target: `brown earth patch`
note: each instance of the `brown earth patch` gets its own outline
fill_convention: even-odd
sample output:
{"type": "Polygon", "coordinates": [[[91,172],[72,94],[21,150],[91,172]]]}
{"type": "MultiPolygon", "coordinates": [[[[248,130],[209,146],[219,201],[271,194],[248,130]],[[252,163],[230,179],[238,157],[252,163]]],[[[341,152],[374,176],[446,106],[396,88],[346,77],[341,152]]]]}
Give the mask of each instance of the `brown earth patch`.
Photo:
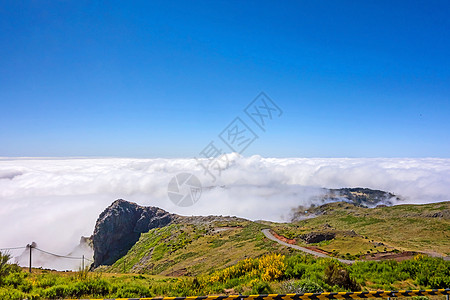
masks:
{"type": "Polygon", "coordinates": [[[363,259],[366,260],[394,260],[399,262],[400,261],[407,260],[413,258],[419,253],[411,251],[410,251],[407,251],[398,253],[390,252],[382,252],[371,254],[366,254],[363,259]]]}
{"type": "Polygon", "coordinates": [[[331,255],[331,253],[321,249],[315,246],[303,246],[303,247],[316,252],[327,255],[331,255]]]}
{"type": "Polygon", "coordinates": [[[190,274],[189,273],[186,268],[182,268],[182,269],[172,271],[168,273],[167,272],[167,276],[178,277],[182,276],[186,276],[190,274]]]}
{"type": "Polygon", "coordinates": [[[276,237],[278,239],[286,243],[294,245],[296,244],[296,240],[294,239],[289,239],[272,231],[271,230],[272,235],[276,237]]]}

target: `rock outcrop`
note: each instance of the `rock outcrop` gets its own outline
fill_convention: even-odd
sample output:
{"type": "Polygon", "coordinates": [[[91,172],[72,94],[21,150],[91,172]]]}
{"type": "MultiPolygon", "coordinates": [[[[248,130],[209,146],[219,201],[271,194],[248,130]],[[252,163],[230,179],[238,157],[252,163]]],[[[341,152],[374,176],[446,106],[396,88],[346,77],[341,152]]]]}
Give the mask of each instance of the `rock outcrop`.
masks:
{"type": "Polygon", "coordinates": [[[300,238],[304,240],[305,242],[309,244],[312,243],[317,243],[323,241],[330,240],[335,238],[335,233],[329,232],[312,232],[310,233],[301,235],[300,238]]]}
{"type": "Polygon", "coordinates": [[[334,208],[328,204],[337,203],[343,203],[345,209],[355,207],[363,207],[368,208],[392,206],[395,203],[401,203],[402,198],[390,192],[365,188],[351,188],[329,189],[323,188],[323,194],[311,198],[313,204],[309,206],[299,206],[291,211],[291,222],[297,222],[306,219],[315,217],[324,214],[328,214],[330,208],[334,208]]]}
{"type": "Polygon", "coordinates": [[[115,201],[107,208],[102,212],[97,220],[92,239],[94,251],[94,262],[91,268],[95,268],[101,265],[111,265],[118,259],[127,253],[130,248],[137,242],[141,234],[154,228],[158,228],[166,226],[178,217],[178,216],[156,207],[144,207],[134,203],[120,199],[115,201]]]}
{"type": "Polygon", "coordinates": [[[329,189],[324,198],[328,201],[336,202],[337,201],[343,201],[366,207],[374,207],[382,205],[389,206],[393,205],[396,202],[401,201],[401,198],[390,192],[383,191],[379,190],[375,190],[367,188],[343,188],[339,189],[329,189]]]}

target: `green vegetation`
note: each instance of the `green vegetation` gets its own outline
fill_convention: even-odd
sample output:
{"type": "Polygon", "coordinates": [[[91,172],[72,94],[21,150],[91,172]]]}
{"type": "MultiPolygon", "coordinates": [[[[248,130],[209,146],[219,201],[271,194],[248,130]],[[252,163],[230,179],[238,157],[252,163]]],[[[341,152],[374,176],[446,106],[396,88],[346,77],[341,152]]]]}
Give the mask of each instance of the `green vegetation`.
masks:
{"type": "Polygon", "coordinates": [[[95,273],[85,271],[73,272],[61,272],[42,270],[35,270],[30,275],[14,265],[8,265],[8,272],[3,273],[0,288],[0,299],[19,299],[102,298],[206,295],[232,293],[252,294],[265,293],[288,293],[335,291],[354,291],[359,290],[390,289],[444,288],[450,286],[450,262],[442,259],[419,255],[413,259],[400,262],[391,261],[375,262],[358,262],[350,266],[344,265],[332,259],[316,258],[298,253],[293,255],[270,254],[255,258],[250,258],[240,261],[229,267],[195,277],[169,277],[160,275],[95,273]]]}
{"type": "Polygon", "coordinates": [[[292,223],[282,224],[276,224],[272,229],[277,233],[290,239],[295,239],[297,244],[303,246],[307,245],[299,236],[311,232],[331,232],[337,234],[334,240],[319,244],[311,244],[340,258],[356,259],[368,254],[369,257],[378,253],[410,251],[432,253],[443,255],[450,255],[450,202],[421,205],[401,205],[389,207],[366,208],[343,202],[337,202],[309,209],[305,216],[318,215],[315,217],[292,223]]]}
{"type": "Polygon", "coordinates": [[[287,253],[290,251],[283,246],[265,241],[261,229],[268,227],[248,220],[240,222],[218,222],[206,224],[175,224],[161,228],[153,229],[146,233],[142,234],[139,240],[129,251],[126,255],[118,260],[111,266],[104,266],[98,269],[100,272],[158,274],[170,276],[177,276],[184,275],[195,276],[206,273],[211,273],[218,269],[233,265],[242,259],[258,257],[271,252],[287,253]]]}
{"type": "Polygon", "coordinates": [[[31,275],[14,264],[7,263],[10,258],[6,253],[0,253],[0,299],[114,298],[232,294],[291,293],[337,291],[417,289],[450,287],[450,262],[420,254],[406,260],[363,261],[359,260],[352,265],[345,265],[331,258],[316,258],[266,239],[261,230],[268,228],[300,245],[307,245],[300,237],[304,234],[317,233],[332,233],[335,238],[308,245],[327,251],[333,256],[351,259],[366,259],[381,253],[401,254],[403,250],[430,251],[447,254],[450,248],[448,213],[450,209],[450,202],[418,206],[410,205],[369,209],[345,203],[334,203],[311,209],[309,213],[315,213],[318,217],[288,224],[242,221],[173,224],[144,233],[126,255],[110,266],[102,266],[95,271],[63,272],[35,269],[31,275]]]}

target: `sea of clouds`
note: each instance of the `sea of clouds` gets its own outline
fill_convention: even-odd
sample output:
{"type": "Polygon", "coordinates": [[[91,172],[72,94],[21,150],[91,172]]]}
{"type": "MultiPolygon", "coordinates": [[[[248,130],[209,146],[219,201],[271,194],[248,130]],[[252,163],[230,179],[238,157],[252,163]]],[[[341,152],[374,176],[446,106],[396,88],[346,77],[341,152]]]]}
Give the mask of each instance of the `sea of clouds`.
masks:
{"type": "Polygon", "coordinates": [[[255,220],[260,219],[279,221],[289,220],[291,209],[300,205],[307,206],[318,201],[323,188],[364,187],[389,191],[402,197],[402,203],[426,203],[450,200],[450,159],[428,158],[418,159],[398,158],[263,158],[259,156],[243,157],[233,154],[228,156],[229,162],[223,162],[221,174],[215,173],[215,182],[194,159],[73,158],[38,159],[34,158],[0,158],[0,248],[23,246],[35,241],[41,249],[66,255],[76,247],[81,236],[91,236],[98,215],[115,200],[120,198],[146,205],[158,206],[170,212],[186,215],[233,215],[255,220]],[[191,207],[178,207],[168,199],[167,189],[170,179],[181,171],[195,174],[202,181],[203,190],[200,200],[191,207]]]}

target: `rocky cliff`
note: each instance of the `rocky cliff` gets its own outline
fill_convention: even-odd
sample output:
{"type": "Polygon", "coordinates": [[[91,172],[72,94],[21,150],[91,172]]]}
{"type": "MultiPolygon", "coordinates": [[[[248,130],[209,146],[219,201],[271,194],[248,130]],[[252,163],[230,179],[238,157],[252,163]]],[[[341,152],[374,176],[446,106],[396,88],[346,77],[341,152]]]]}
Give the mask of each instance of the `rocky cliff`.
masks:
{"type": "Polygon", "coordinates": [[[348,202],[357,205],[368,207],[375,207],[379,205],[392,205],[396,202],[401,201],[401,198],[392,193],[384,191],[379,190],[375,190],[367,188],[342,188],[340,189],[328,189],[328,191],[324,197],[329,201],[335,202],[340,201],[348,202]]]}
{"type": "Polygon", "coordinates": [[[111,265],[119,258],[127,253],[130,248],[137,242],[141,234],[150,230],[150,229],[162,227],[167,225],[177,218],[177,215],[171,214],[166,211],[156,207],[144,207],[134,203],[120,199],[115,201],[107,208],[102,212],[97,220],[92,239],[94,251],[94,261],[92,268],[102,265],[111,265]]]}

